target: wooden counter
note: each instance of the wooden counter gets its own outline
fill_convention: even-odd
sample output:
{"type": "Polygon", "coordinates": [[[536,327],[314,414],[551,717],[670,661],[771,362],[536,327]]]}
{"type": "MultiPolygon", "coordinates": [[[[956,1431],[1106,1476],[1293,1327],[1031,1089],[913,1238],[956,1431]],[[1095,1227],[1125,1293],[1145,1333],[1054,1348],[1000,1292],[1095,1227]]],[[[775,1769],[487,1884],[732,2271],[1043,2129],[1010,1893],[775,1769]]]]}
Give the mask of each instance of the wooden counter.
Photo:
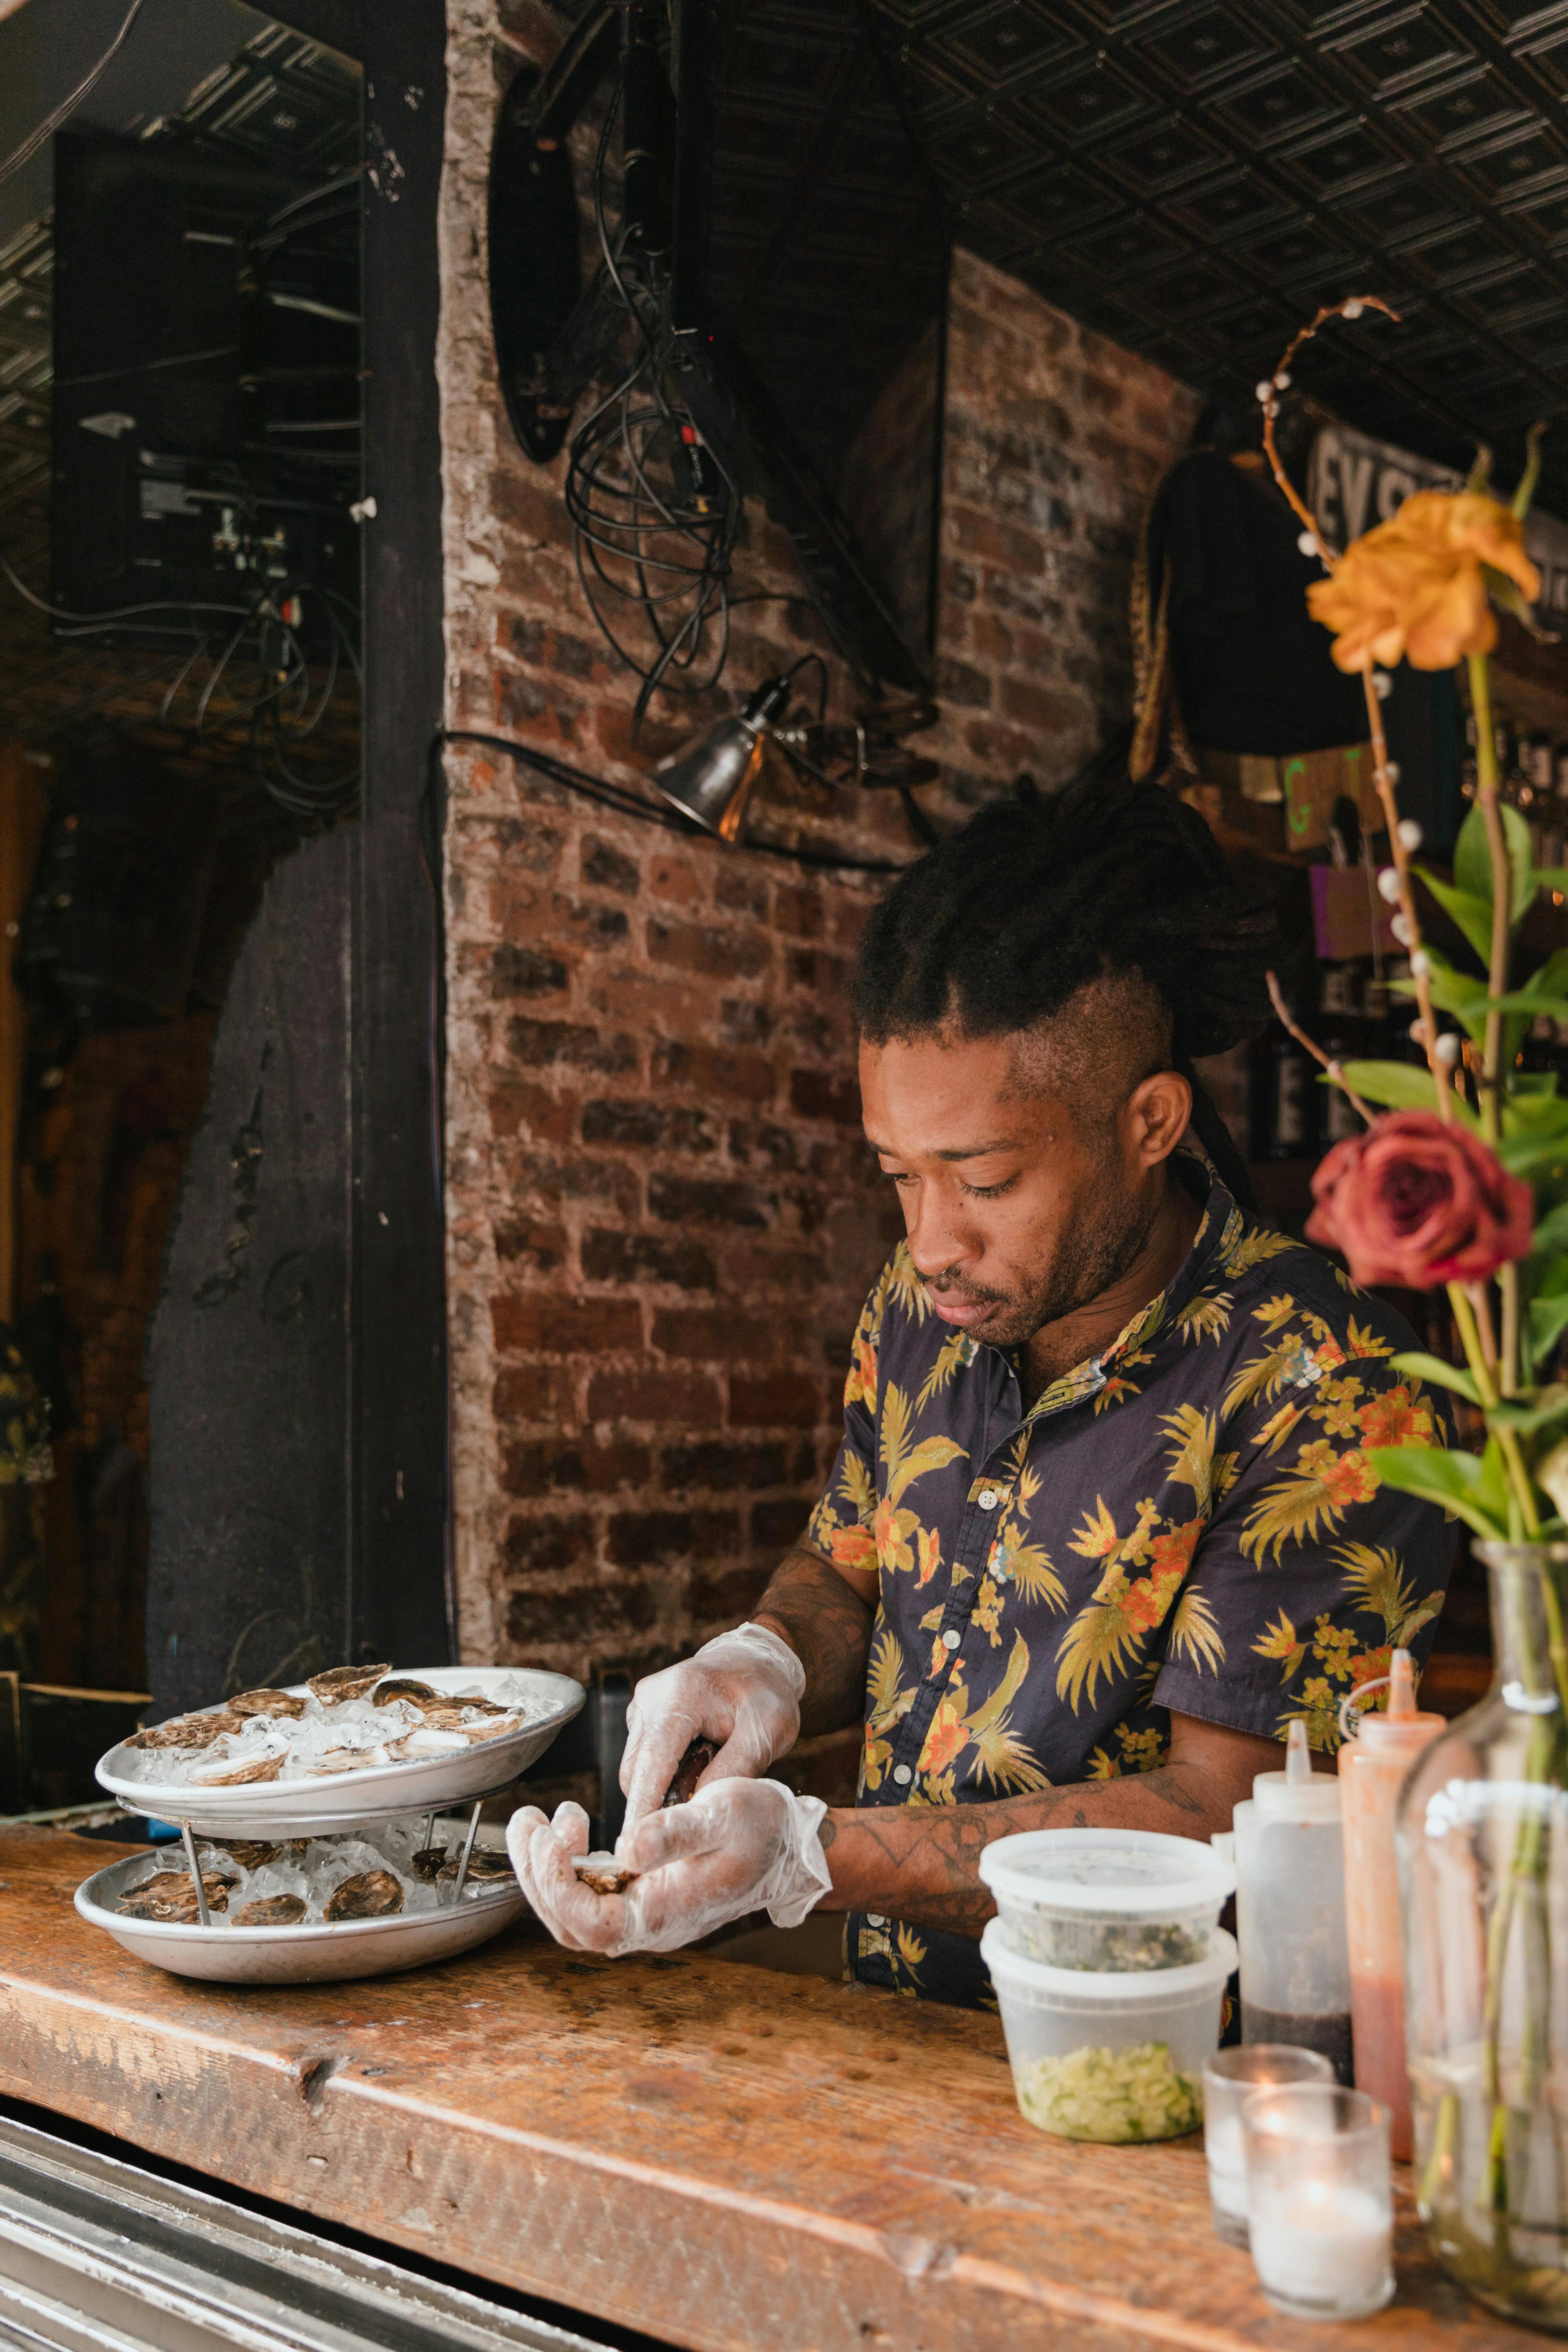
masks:
{"type": "Polygon", "coordinates": [[[568,1955],[527,1928],[437,1969],[360,1984],[260,1991],[195,1986],[136,1963],[74,1915],[74,1886],[120,1851],[51,1832],[0,1833],[0,2088],[233,2184],[513,2287],[712,2352],[1144,2352],[1144,2347],[1297,2352],[1526,2352],[1543,2339],[1487,2317],[1442,2281],[1401,2192],[1398,2301],[1371,2322],[1321,2328],[1273,2315],[1256,2287],[1249,2260],[1212,2235],[1201,2139],[1113,2151],[1046,2138],[1017,2115],[997,2021],[883,1993],[699,1958],[607,1963],[568,1955]]]}

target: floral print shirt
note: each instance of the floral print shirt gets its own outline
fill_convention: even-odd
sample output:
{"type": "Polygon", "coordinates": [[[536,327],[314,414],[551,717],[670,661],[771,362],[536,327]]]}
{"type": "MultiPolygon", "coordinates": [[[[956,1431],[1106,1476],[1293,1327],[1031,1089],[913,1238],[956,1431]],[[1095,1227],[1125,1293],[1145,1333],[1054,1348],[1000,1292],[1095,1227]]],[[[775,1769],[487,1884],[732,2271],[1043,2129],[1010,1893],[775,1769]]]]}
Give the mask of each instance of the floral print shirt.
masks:
{"type": "MultiPolygon", "coordinates": [[[[973,1803],[1155,1767],[1167,1758],[1170,1710],[1282,1740],[1292,1717],[1303,1717],[1315,1748],[1337,1747],[1339,1705],[1355,1685],[1387,1673],[1392,1646],[1428,1649],[1454,1556],[1454,1529],[1436,1507],[1379,1485],[1367,1448],[1449,1442],[1447,1402],[1389,1363],[1414,1340],[1397,1317],[1307,1245],[1245,1216],[1206,1162],[1184,1161],[1182,1173],[1208,1191],[1201,1226],[1179,1274],[1101,1355],[1053,1381],[1026,1412],[1015,1358],[942,1322],[901,1244],[864,1307],[846,1389],[844,1440],[808,1538],[827,1557],[879,1572],[858,1801],[865,1805],[973,1803]]],[[[853,1915],[847,1934],[852,1972],[864,1980],[971,2006],[992,1999],[976,1943],[887,1918],[853,1915]]]]}

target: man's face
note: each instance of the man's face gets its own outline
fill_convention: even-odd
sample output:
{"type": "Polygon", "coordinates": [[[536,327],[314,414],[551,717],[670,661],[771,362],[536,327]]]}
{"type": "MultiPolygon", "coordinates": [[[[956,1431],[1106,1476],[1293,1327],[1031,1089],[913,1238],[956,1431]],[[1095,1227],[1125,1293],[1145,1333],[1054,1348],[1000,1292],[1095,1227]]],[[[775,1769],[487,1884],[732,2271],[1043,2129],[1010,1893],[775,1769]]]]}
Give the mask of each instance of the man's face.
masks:
{"type": "Polygon", "coordinates": [[[1075,1110],[1061,1095],[1019,1086],[1014,1042],[1005,1037],[963,1042],[936,1034],[859,1048],[865,1132],[900,1192],[911,1256],[939,1317],[1000,1348],[1019,1348],[1041,1327],[1096,1300],[1131,1267],[1143,1248],[1163,1197],[1163,1161],[1184,1126],[1184,1083],[1166,1075],[1137,1087],[1123,1105],[1075,1110]]]}

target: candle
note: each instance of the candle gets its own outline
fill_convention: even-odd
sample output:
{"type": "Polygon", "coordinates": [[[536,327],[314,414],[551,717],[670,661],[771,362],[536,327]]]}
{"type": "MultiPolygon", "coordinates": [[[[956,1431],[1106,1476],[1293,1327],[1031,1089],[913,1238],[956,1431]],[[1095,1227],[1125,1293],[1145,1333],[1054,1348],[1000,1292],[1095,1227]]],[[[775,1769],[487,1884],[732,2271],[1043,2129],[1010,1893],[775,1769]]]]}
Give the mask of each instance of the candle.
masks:
{"type": "Polygon", "coordinates": [[[1331,2320],[1363,2316],[1382,2308],[1394,2293],[1388,2110],[1365,2095],[1331,2084],[1304,2081],[1252,2093],[1242,2108],[1250,2248],[1260,2285],[1275,2307],[1293,2316],[1331,2320]]]}
{"type": "Polygon", "coordinates": [[[1310,2179],[1294,2200],[1272,2194],[1255,2195],[1250,2204],[1250,2247],[1260,2283],[1270,2298],[1298,2313],[1321,2315],[1362,2314],[1380,2308],[1394,2291],[1391,2261],[1392,2215],[1389,2203],[1369,2189],[1310,2179]]]}
{"type": "Polygon", "coordinates": [[[1247,2242],[1247,2199],[1245,2152],[1240,2119],[1232,2114],[1212,2118],[1205,2115],[1205,2137],[1212,2204],[1216,2231],[1229,2242],[1244,2245],[1247,2242]]]}
{"type": "Polygon", "coordinates": [[[1333,2068],[1321,2054],[1288,2045],[1255,2044],[1220,2049],[1205,2063],[1205,2135],[1215,2231],[1223,2242],[1245,2248],[1248,2242],[1247,2163],[1241,2113],[1245,2102],[1259,2088],[1300,2081],[1332,2083],[1333,2068]]]}

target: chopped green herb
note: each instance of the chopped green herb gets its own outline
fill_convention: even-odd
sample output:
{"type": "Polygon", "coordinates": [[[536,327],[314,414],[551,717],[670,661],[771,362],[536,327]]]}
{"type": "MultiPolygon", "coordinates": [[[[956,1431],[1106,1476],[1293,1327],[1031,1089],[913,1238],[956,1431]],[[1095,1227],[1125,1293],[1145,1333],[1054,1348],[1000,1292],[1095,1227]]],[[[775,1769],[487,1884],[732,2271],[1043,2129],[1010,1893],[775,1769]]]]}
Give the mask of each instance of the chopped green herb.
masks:
{"type": "Polygon", "coordinates": [[[1163,2139],[1197,2129],[1203,2119],[1202,2080],[1178,2072],[1163,2042],[1148,2042],[1116,2050],[1089,2045],[1062,2058],[1036,2060],[1015,2070],[1016,2090],[1022,2113],[1041,2129],[1070,2138],[1111,2144],[1163,2139]]]}

